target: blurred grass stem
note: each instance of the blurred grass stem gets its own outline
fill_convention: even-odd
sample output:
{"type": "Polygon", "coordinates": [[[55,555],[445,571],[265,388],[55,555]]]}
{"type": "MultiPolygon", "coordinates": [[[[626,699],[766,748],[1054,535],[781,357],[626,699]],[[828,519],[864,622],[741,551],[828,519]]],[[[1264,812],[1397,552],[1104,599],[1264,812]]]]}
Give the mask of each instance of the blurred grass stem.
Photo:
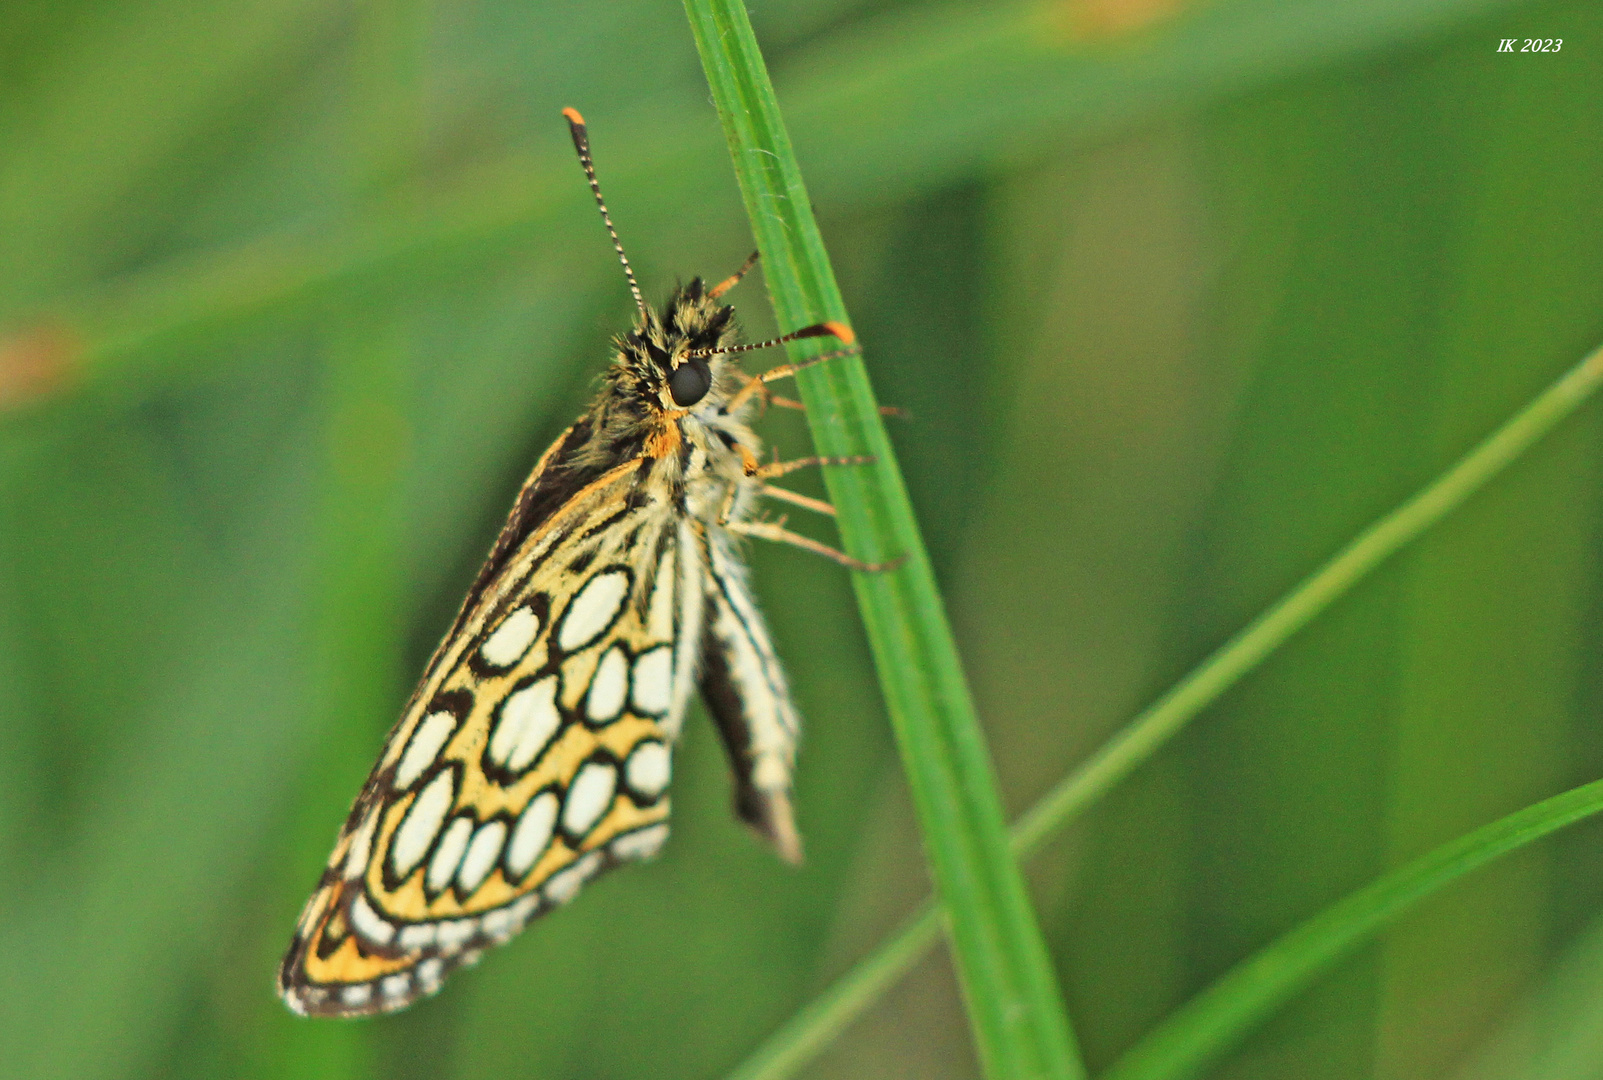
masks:
{"type": "Polygon", "coordinates": [[[1463,875],[1571,824],[1603,811],[1602,779],[1534,804],[1441,846],[1333,904],[1232,969],[1165,1020],[1101,1076],[1098,1080],[1182,1080],[1195,1074],[1323,970],[1367,940],[1421,900],[1463,875]]]}
{"type": "MultiPolygon", "coordinates": [[[[1180,730],[1293,635],[1385,561],[1449,514],[1588,400],[1603,382],[1603,347],[1585,357],[1428,486],[1369,527],[1307,579],[1225,643],[1042,798],[1011,829],[1012,849],[1021,857],[1029,855],[1153,755],[1180,730]]],[[[897,932],[791,1018],[730,1075],[728,1080],[778,1080],[793,1074],[826,1046],[914,966],[938,937],[943,910],[929,900],[897,932]]]]}
{"type": "MultiPolygon", "coordinates": [[[[807,76],[790,79],[791,125],[809,141],[827,133],[841,152],[816,163],[813,184],[825,197],[857,191],[869,177],[879,202],[931,184],[950,182],[988,165],[1031,131],[1090,140],[1181,103],[1224,99],[1262,83],[1438,31],[1479,10],[1485,0],[1399,0],[1382,6],[1299,0],[1295,3],[1206,5],[1138,52],[1092,61],[1042,29],[1054,8],[1029,4],[891,12],[841,39],[824,40],[799,58],[807,76]],[[856,119],[887,100],[909,109],[897,125],[861,126],[856,119]]],[[[549,248],[564,225],[560,216],[570,164],[565,141],[550,158],[510,154],[460,189],[375,204],[329,232],[282,233],[180,258],[54,300],[48,310],[10,313],[0,328],[0,385],[5,381],[7,354],[60,323],[72,331],[61,347],[73,377],[27,387],[29,399],[83,386],[119,386],[131,394],[154,378],[203,378],[196,351],[315,309],[383,294],[399,309],[471,267],[506,264],[535,242],[549,248]]],[[[663,127],[654,116],[637,160],[652,162],[652,183],[635,198],[635,214],[653,192],[675,207],[701,189],[706,147],[694,122],[663,127]]],[[[616,188],[631,164],[609,165],[616,188]]],[[[107,135],[84,140],[101,158],[107,135]]]]}

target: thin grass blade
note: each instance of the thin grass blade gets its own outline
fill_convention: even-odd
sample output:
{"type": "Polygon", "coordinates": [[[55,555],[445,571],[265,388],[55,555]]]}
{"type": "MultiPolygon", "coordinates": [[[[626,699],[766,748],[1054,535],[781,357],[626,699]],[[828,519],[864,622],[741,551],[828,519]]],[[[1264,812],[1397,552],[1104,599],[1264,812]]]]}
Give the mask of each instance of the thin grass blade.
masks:
{"type": "Polygon", "coordinates": [[[1236,967],[1171,1016],[1103,1074],[1100,1080],[1177,1080],[1194,1075],[1335,962],[1371,938],[1410,908],[1465,874],[1571,824],[1603,811],[1603,781],[1596,781],[1523,809],[1440,847],[1337,902],[1236,967]]]}
{"type": "MultiPolygon", "coordinates": [[[[1582,359],[1510,419],[1417,494],[1365,530],[1334,557],[1207,658],[1025,813],[1012,828],[1012,845],[1025,858],[1157,752],[1188,723],[1290,638],[1399,550],[1413,542],[1501,472],[1596,393],[1603,380],[1602,347],[1582,359]]],[[[777,1030],[729,1076],[729,1080],[781,1080],[792,1075],[827,1046],[915,965],[937,938],[942,909],[932,900],[917,910],[901,928],[777,1030]]]]}
{"type": "MultiPolygon", "coordinates": [[[[980,1060],[989,1078],[1084,1076],[1046,948],[1006,838],[1005,822],[990,761],[916,522],[860,356],[850,356],[800,372],[799,382],[817,449],[824,456],[873,457],[873,465],[831,468],[824,474],[846,549],[864,561],[902,560],[895,571],[854,574],[856,592],[917,810],[934,879],[949,912],[950,935],[980,1060]]],[[[780,324],[787,330],[826,320],[847,323],[847,316],[747,14],[739,0],[687,0],[686,7],[714,99],[718,106],[780,324]]],[[[795,361],[823,352],[816,342],[791,346],[795,361]]]]}

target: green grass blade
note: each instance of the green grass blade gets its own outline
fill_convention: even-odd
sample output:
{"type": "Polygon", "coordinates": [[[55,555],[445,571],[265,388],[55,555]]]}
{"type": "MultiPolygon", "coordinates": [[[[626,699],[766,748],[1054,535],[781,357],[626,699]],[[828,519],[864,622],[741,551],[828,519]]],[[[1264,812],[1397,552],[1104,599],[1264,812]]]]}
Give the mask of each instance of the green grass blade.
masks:
{"type": "MultiPolygon", "coordinates": [[[[809,369],[798,378],[818,452],[830,456],[873,456],[874,464],[827,469],[825,476],[846,548],[864,560],[905,559],[894,572],[854,574],[854,585],[921,826],[933,875],[948,912],[952,945],[981,1062],[990,1078],[1083,1076],[1048,954],[1007,841],[1005,822],[989,758],[916,522],[860,356],[851,356],[809,369]]],[[[686,8],[730,148],[778,320],[788,330],[822,320],[848,320],[744,6],[737,0],[686,0],[686,8]]],[[[815,342],[791,349],[795,360],[824,351],[815,342]]]]}
{"type": "Polygon", "coordinates": [[[725,1080],[781,1080],[794,1075],[826,1047],[916,964],[941,936],[941,907],[929,900],[883,944],[792,1017],[729,1075],[725,1080]]]}
{"type": "Polygon", "coordinates": [[[1102,1080],[1176,1080],[1191,1076],[1324,970],[1414,905],[1465,874],[1568,825],[1603,811],[1603,781],[1596,781],[1528,807],[1451,842],[1386,875],[1331,906],[1236,967],[1175,1013],[1103,1074],[1102,1080]]]}
{"type": "MultiPolygon", "coordinates": [[[[1087,140],[1181,103],[1217,100],[1266,82],[1385,47],[1396,48],[1496,8],[1511,0],[1399,0],[1384,5],[1316,0],[1270,4],[1237,2],[1208,5],[1142,30],[1140,49],[1113,48],[1114,41],[1081,40],[1054,5],[909,7],[826,37],[791,57],[784,78],[792,126],[803,145],[831,145],[813,170],[814,190],[827,200],[888,202],[983,168],[1037,136],[1087,140]]],[[[46,330],[62,369],[47,383],[12,388],[19,400],[109,383],[147,384],[193,360],[193,347],[360,294],[388,296],[398,309],[413,302],[417,291],[451,278],[466,263],[480,269],[538,244],[543,251],[561,247],[553,234],[582,219],[557,212],[580,205],[566,183],[571,165],[565,140],[551,138],[546,155],[510,154],[458,190],[376,206],[316,235],[280,235],[169,260],[128,280],[87,286],[11,314],[0,328],[0,409],[7,400],[8,358],[46,330]]],[[[695,124],[652,114],[620,125],[640,131],[630,158],[607,165],[612,196],[637,221],[673,214],[704,185],[705,140],[695,124]]]]}
{"type": "MultiPolygon", "coordinates": [[[[1157,752],[1174,735],[1288,639],[1392,556],[1445,517],[1589,399],[1603,383],[1602,347],[1584,358],[1429,485],[1364,531],[1334,557],[1207,658],[1032,807],[1012,828],[1012,841],[1018,855],[1027,856],[1157,752]]],[[[780,1080],[791,1075],[824,1048],[914,966],[936,939],[941,913],[937,903],[927,902],[895,933],[782,1026],[729,1075],[729,1080],[780,1080]]]]}
{"type": "Polygon", "coordinates": [[[1434,481],[1365,530],[1323,566],[1218,649],[1027,812],[1016,825],[1013,836],[1021,854],[1031,853],[1049,836],[1151,756],[1200,711],[1213,702],[1289,638],[1392,555],[1428,530],[1503,470],[1590,397],[1603,381],[1602,347],[1584,358],[1434,481]]]}

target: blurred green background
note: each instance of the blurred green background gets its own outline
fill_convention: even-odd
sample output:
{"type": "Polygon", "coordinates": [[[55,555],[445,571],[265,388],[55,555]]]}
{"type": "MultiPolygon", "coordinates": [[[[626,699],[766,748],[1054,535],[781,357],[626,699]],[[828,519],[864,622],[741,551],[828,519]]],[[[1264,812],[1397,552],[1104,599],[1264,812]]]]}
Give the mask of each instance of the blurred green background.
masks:
{"type": "MultiPolygon", "coordinates": [[[[299,1021],[272,996],[272,971],[350,800],[535,456],[581,407],[631,307],[558,113],[583,110],[616,221],[652,297],[681,277],[727,275],[751,247],[721,135],[679,5],[629,1],[9,0],[0,29],[0,1077],[699,1078],[718,1076],[885,933],[928,891],[915,828],[843,573],[798,551],[754,549],[755,575],[809,724],[798,785],[808,865],[783,867],[730,820],[728,774],[708,725],[694,718],[679,756],[673,842],[657,864],[619,871],[409,1012],[365,1023],[299,1021]]],[[[1585,0],[1075,0],[1024,4],[761,0],[752,10],[880,397],[909,411],[893,434],[943,582],[1011,812],[1020,812],[1129,716],[1357,531],[1439,471],[1603,337],[1603,8],[1585,0]],[[1498,54],[1506,37],[1563,38],[1558,54],[1498,54]]],[[[1507,811],[1603,773],[1602,415],[1595,403],[1285,648],[1029,867],[1035,898],[1092,1072],[1235,961],[1380,872],[1507,811]]],[[[1215,1068],[1217,1077],[1553,1080],[1603,1075],[1603,825],[1578,827],[1452,887],[1302,996],[1215,1068]]],[[[949,964],[933,956],[804,1075],[956,1079],[978,1075],[949,964]]],[[[751,334],[774,329],[756,282],[733,294],[751,334]]],[[[763,430],[789,455],[807,446],[798,418],[774,412],[763,430]]]]}

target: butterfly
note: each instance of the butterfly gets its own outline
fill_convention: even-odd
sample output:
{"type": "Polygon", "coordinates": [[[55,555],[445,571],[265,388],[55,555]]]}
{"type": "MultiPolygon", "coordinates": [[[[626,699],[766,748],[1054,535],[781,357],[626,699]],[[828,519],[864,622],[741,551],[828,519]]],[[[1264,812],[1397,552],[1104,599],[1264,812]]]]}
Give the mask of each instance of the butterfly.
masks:
{"type": "Polygon", "coordinates": [[[305,1015],[356,1016],[399,1009],[439,989],[447,975],[575,895],[585,882],[618,863],[655,856],[667,838],[672,750],[698,688],[733,762],[736,814],[789,861],[801,860],[801,843],[792,808],[792,779],[800,719],[737,547],[743,535],[794,543],[863,571],[889,566],[863,563],[756,515],[763,496],[829,512],[828,505],[766,482],[803,465],[859,465],[865,458],[759,462],[761,445],[746,421],[762,400],[788,405],[765,386],[804,365],[782,365],[757,377],[740,372],[735,354],[803,338],[835,337],[847,348],[803,363],[815,363],[854,349],[854,334],[840,323],[820,323],[759,344],[738,344],[732,309],[720,300],[757,260],[710,288],[698,278],[675,290],[660,311],[646,304],[600,193],[582,116],[567,109],[571,136],[639,311],[588,410],[541,456],[516,499],[509,518],[356,799],[279,970],[278,991],[292,1010],[305,1015]]]}

